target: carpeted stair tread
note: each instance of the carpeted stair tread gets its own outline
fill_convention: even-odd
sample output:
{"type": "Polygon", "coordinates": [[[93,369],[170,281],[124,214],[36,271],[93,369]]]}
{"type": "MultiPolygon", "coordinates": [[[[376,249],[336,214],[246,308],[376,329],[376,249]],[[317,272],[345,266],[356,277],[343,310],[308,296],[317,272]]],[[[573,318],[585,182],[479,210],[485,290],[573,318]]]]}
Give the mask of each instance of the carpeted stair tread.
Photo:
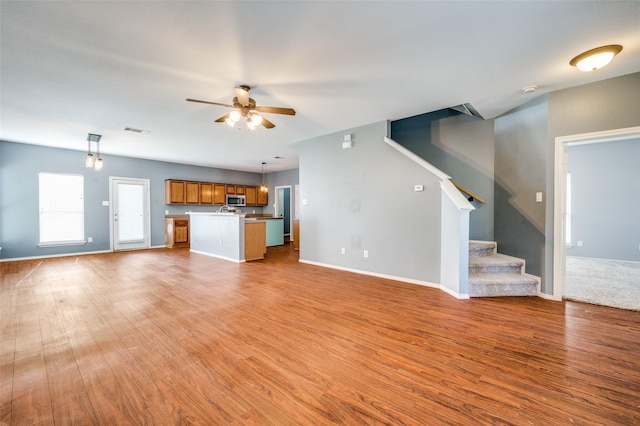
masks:
{"type": "Polygon", "coordinates": [[[469,257],[473,258],[485,256],[490,256],[496,253],[496,242],[470,241],[469,246],[469,257]]]}
{"type": "Polygon", "coordinates": [[[528,296],[538,295],[539,278],[525,273],[525,261],[515,257],[497,253],[497,243],[488,241],[469,241],[469,273],[468,280],[470,297],[528,296]]]}

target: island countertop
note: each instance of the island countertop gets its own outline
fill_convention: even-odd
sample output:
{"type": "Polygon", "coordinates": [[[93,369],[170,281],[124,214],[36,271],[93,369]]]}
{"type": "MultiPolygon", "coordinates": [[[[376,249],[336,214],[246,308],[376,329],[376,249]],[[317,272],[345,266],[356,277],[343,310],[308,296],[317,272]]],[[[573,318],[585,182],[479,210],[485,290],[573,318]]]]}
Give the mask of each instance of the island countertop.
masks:
{"type": "MultiPolygon", "coordinates": [[[[266,231],[259,231],[265,233],[264,240],[261,235],[257,235],[253,229],[249,235],[252,240],[247,241],[245,237],[245,215],[231,212],[189,212],[191,233],[191,250],[190,251],[240,263],[247,260],[245,253],[246,246],[251,246],[255,253],[256,238],[262,241],[266,240],[266,231]]],[[[248,223],[258,224],[263,222],[249,219],[248,223]]],[[[249,260],[258,258],[252,254],[249,260]]],[[[264,245],[264,242],[257,242],[258,245],[264,245]]],[[[263,253],[267,251],[265,246],[263,253]]]]}

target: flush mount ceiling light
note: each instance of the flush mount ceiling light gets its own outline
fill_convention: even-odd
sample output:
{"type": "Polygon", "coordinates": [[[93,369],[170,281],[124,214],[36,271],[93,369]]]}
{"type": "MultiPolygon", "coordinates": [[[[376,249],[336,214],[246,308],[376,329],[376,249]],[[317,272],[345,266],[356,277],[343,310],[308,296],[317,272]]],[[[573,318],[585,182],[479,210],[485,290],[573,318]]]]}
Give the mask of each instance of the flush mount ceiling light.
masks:
{"type": "Polygon", "coordinates": [[[87,137],[88,147],[88,152],[85,158],[85,167],[89,168],[93,168],[97,171],[102,170],[103,165],[103,161],[100,155],[100,151],[99,144],[101,137],[101,135],[89,133],[87,137]],[[95,158],[91,152],[91,145],[92,141],[96,143],[96,152],[97,158],[95,158]]]}
{"type": "Polygon", "coordinates": [[[622,49],[622,45],[606,45],[608,46],[603,46],[589,50],[575,57],[570,61],[570,65],[576,67],[580,70],[586,72],[597,70],[605,66],[610,63],[614,56],[618,54],[622,49]]]}

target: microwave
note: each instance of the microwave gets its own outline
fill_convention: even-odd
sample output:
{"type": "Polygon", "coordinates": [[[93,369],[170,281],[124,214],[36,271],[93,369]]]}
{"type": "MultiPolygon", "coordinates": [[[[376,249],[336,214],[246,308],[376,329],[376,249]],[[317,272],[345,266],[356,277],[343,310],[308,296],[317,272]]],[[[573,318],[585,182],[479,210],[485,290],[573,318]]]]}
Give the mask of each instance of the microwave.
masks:
{"type": "Polygon", "coordinates": [[[246,206],[246,199],[244,195],[226,195],[226,205],[231,206],[246,206]]]}

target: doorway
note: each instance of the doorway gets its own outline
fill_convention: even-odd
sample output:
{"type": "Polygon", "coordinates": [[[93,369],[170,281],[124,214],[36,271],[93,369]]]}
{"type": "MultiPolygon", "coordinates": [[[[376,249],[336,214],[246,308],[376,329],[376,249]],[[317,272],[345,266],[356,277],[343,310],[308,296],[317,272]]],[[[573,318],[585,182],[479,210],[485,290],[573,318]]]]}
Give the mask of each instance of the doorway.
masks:
{"type": "Polygon", "coordinates": [[[553,299],[562,300],[566,294],[567,272],[567,234],[570,221],[568,214],[570,210],[568,199],[571,195],[568,191],[568,147],[575,145],[594,143],[604,143],[632,139],[640,137],[640,126],[621,129],[559,137],[555,139],[554,174],[554,232],[553,299]]]}
{"type": "Polygon", "coordinates": [[[111,251],[146,249],[150,247],[150,209],[149,180],[145,179],[117,178],[110,177],[110,217],[111,251]]]}
{"type": "Polygon", "coordinates": [[[275,209],[275,217],[283,217],[284,227],[284,236],[291,236],[292,218],[292,214],[291,191],[292,187],[290,186],[276,186],[275,189],[276,198],[275,209]]]}

